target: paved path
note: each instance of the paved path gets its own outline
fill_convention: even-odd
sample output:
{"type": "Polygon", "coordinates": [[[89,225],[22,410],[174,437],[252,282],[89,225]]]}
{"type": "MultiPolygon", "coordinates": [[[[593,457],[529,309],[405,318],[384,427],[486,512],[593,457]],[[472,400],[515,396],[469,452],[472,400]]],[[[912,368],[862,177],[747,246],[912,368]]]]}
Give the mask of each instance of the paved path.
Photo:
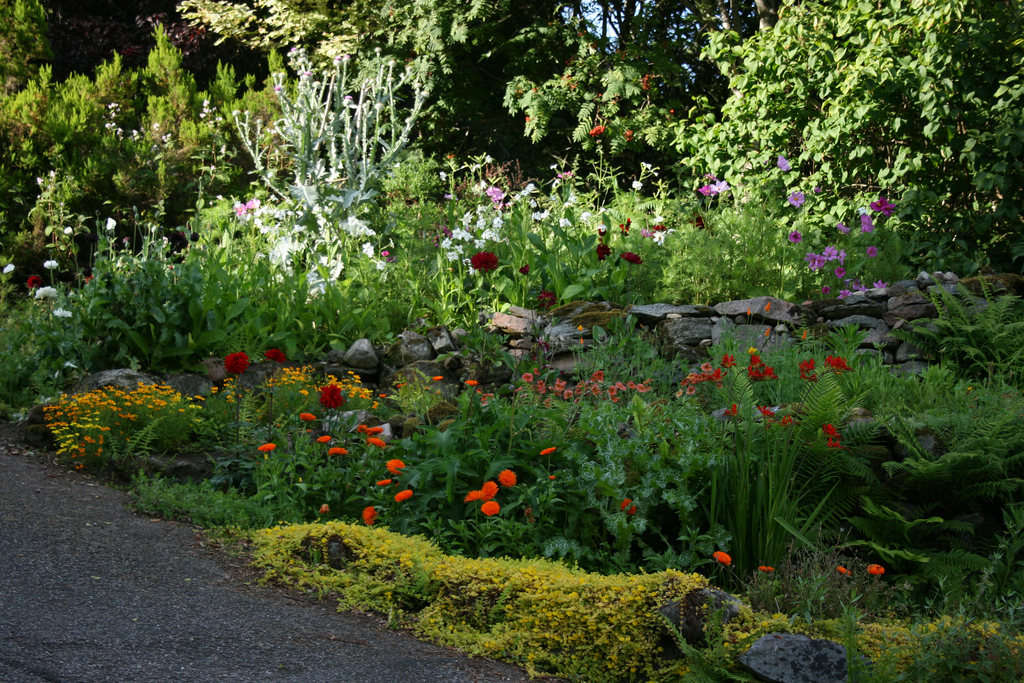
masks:
{"type": "Polygon", "coordinates": [[[247,587],[205,549],[191,526],[136,516],[124,507],[126,495],[99,485],[84,475],[45,465],[0,443],[0,683],[286,681],[347,683],[518,682],[529,679],[517,669],[420,642],[406,634],[385,629],[373,616],[337,613],[332,606],[283,590],[247,587]]]}

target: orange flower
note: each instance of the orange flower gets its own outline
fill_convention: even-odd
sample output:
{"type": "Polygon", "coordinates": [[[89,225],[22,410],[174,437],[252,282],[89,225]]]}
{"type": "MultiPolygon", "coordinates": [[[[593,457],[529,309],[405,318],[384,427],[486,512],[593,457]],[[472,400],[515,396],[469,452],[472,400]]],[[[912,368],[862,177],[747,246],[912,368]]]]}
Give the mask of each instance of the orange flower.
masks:
{"type": "Polygon", "coordinates": [[[731,565],[732,560],[730,556],[726,553],[721,551],[717,551],[712,554],[713,558],[721,564],[727,566],[731,565]]]}
{"type": "Polygon", "coordinates": [[[303,412],[299,414],[299,418],[303,421],[310,422],[316,420],[316,416],[310,413],[303,412]]]}
{"type": "Polygon", "coordinates": [[[268,452],[272,451],[276,448],[276,444],[270,443],[265,443],[256,449],[262,452],[268,452]]]}
{"type": "Polygon", "coordinates": [[[764,310],[766,311],[764,312],[769,312],[771,308],[771,301],[767,302],[764,310]]]}
{"type": "Polygon", "coordinates": [[[320,507],[319,514],[324,515],[329,513],[330,509],[328,504],[324,504],[320,507]]]}
{"type": "Polygon", "coordinates": [[[803,332],[802,336],[802,340],[806,340],[808,331],[805,329],[803,332]]]}
{"type": "Polygon", "coordinates": [[[482,490],[475,490],[469,492],[464,499],[464,502],[472,502],[480,500],[483,498],[484,494],[482,490]]]}
{"type": "Polygon", "coordinates": [[[556,476],[554,475],[549,475],[549,480],[555,480],[556,478],[556,476]]]}
{"type": "Polygon", "coordinates": [[[512,471],[507,469],[498,474],[498,478],[499,482],[502,486],[509,487],[515,486],[517,482],[516,474],[512,471]]]}
{"type": "Polygon", "coordinates": [[[377,487],[378,486],[387,486],[392,484],[394,480],[390,479],[385,479],[376,482],[377,487]]]}
{"type": "Polygon", "coordinates": [[[774,568],[770,566],[760,566],[759,565],[758,570],[765,573],[769,573],[774,572],[774,568]]]}
{"type": "Polygon", "coordinates": [[[471,387],[478,386],[479,382],[471,379],[471,380],[464,381],[466,385],[471,387]]]}
{"type": "Polygon", "coordinates": [[[318,438],[317,437],[317,442],[320,443],[325,444],[330,442],[332,438],[328,435],[324,435],[318,438]]]}
{"type": "Polygon", "coordinates": [[[369,435],[375,435],[383,433],[384,429],[382,428],[384,427],[376,426],[365,429],[365,433],[369,435]]]}
{"type": "Polygon", "coordinates": [[[356,431],[359,433],[366,433],[368,429],[369,428],[365,425],[361,424],[356,427],[356,431]]]}
{"type": "Polygon", "coordinates": [[[328,450],[328,455],[332,456],[339,455],[346,455],[349,453],[346,448],[338,447],[333,447],[328,450]]]}
{"type": "Polygon", "coordinates": [[[487,516],[491,516],[500,512],[500,506],[497,502],[493,501],[486,501],[481,507],[481,512],[487,516]]]}
{"type": "Polygon", "coordinates": [[[494,498],[498,492],[498,485],[492,481],[486,481],[481,488],[483,494],[482,499],[488,501],[494,498]]]}
{"type": "Polygon", "coordinates": [[[867,573],[874,575],[881,575],[885,573],[885,568],[877,564],[869,564],[867,567],[867,573]]]}
{"type": "Polygon", "coordinates": [[[380,448],[384,448],[388,445],[384,441],[375,437],[371,437],[366,440],[367,444],[379,447],[380,448]]]}
{"type": "Polygon", "coordinates": [[[407,489],[396,494],[394,498],[396,502],[401,502],[406,500],[412,497],[413,493],[412,491],[407,489]]]}
{"type": "Polygon", "coordinates": [[[843,575],[849,575],[850,571],[846,568],[842,566],[836,566],[836,571],[843,575]]]}
{"type": "Polygon", "coordinates": [[[386,463],[386,467],[388,471],[395,475],[401,474],[400,470],[405,467],[405,463],[400,460],[396,459],[392,459],[386,463]]]}
{"type": "Polygon", "coordinates": [[[363,509],[362,518],[365,524],[370,525],[374,525],[377,513],[375,507],[369,506],[363,509]]]}
{"type": "Polygon", "coordinates": [[[543,449],[540,453],[541,456],[548,455],[554,453],[557,449],[556,447],[548,447],[550,448],[543,449]]]}
{"type": "Polygon", "coordinates": [[[625,511],[627,508],[632,503],[632,499],[628,498],[624,499],[620,505],[620,510],[625,511]]]}
{"type": "Polygon", "coordinates": [[[443,376],[435,376],[431,378],[434,381],[441,381],[444,379],[443,376]]]}

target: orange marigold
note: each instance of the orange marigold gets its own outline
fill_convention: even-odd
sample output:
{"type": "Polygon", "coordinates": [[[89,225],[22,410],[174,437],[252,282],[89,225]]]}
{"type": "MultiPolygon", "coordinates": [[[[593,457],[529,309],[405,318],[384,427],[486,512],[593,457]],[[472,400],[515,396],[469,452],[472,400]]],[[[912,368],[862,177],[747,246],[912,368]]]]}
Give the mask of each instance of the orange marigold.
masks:
{"type": "Polygon", "coordinates": [[[320,507],[319,514],[323,515],[330,513],[330,509],[328,504],[324,504],[320,507]]]}
{"type": "Polygon", "coordinates": [[[376,435],[380,434],[384,431],[383,427],[376,426],[374,427],[370,427],[365,430],[365,433],[369,435],[376,435]]]}
{"type": "Polygon", "coordinates": [[[555,452],[558,449],[555,447],[548,447],[550,448],[543,449],[540,453],[540,455],[545,456],[543,455],[548,455],[555,452]]]}
{"type": "Polygon", "coordinates": [[[334,456],[337,455],[346,455],[349,453],[346,448],[338,447],[333,447],[328,450],[328,455],[334,456]]]}
{"type": "Polygon", "coordinates": [[[721,564],[727,566],[731,565],[732,560],[730,556],[726,553],[722,551],[717,551],[712,554],[713,558],[721,564]]]}
{"type": "Polygon", "coordinates": [[[400,492],[396,494],[394,498],[396,502],[401,502],[411,498],[413,494],[412,490],[407,489],[400,492]]]}
{"type": "Polygon", "coordinates": [[[276,448],[276,444],[270,443],[265,443],[256,449],[262,452],[268,452],[272,451],[276,448]]]}
{"type": "Polygon", "coordinates": [[[481,488],[483,494],[482,499],[488,501],[494,498],[498,492],[498,485],[492,481],[486,481],[481,488]]]}
{"type": "Polygon", "coordinates": [[[484,494],[482,490],[473,490],[468,493],[464,498],[464,502],[474,502],[482,499],[484,494]]]}
{"type": "Polygon", "coordinates": [[[770,566],[760,566],[759,565],[758,570],[765,573],[769,573],[774,572],[774,568],[770,566]]]}
{"type": "Polygon", "coordinates": [[[496,502],[491,500],[484,503],[481,507],[481,512],[487,516],[491,516],[500,512],[500,505],[496,502]]]}
{"type": "Polygon", "coordinates": [[[332,438],[328,435],[324,435],[317,438],[317,442],[320,443],[325,444],[330,442],[332,438]]]}
{"type": "Polygon", "coordinates": [[[401,473],[400,470],[406,466],[403,461],[397,459],[393,459],[386,462],[386,467],[388,471],[395,475],[399,475],[401,473]]]}
{"type": "Polygon", "coordinates": [[[299,418],[303,421],[310,422],[316,420],[316,416],[310,413],[304,412],[299,414],[299,418]]]}
{"type": "Polygon", "coordinates": [[[842,566],[836,566],[836,571],[843,575],[849,575],[850,571],[846,568],[842,566]]]}
{"type": "Polygon", "coordinates": [[[511,487],[517,485],[517,475],[512,471],[507,469],[498,474],[498,480],[501,485],[507,487],[511,487]]]}
{"type": "Polygon", "coordinates": [[[375,446],[381,448],[385,448],[387,444],[382,440],[376,437],[369,437],[366,441],[367,444],[375,446]]]}
{"type": "Polygon", "coordinates": [[[869,564],[867,567],[867,573],[874,575],[882,575],[885,573],[885,569],[881,565],[875,564],[869,564]]]}
{"type": "Polygon", "coordinates": [[[479,385],[479,382],[473,379],[465,381],[465,385],[473,387],[479,385]]]}
{"type": "Polygon", "coordinates": [[[374,525],[377,514],[375,507],[369,506],[363,509],[362,518],[365,524],[370,525],[374,525]]]}
{"type": "Polygon", "coordinates": [[[390,479],[385,479],[376,482],[377,487],[378,486],[387,486],[392,484],[394,480],[390,479]]]}
{"type": "Polygon", "coordinates": [[[434,381],[441,381],[445,378],[442,376],[435,376],[431,378],[434,381]]]}

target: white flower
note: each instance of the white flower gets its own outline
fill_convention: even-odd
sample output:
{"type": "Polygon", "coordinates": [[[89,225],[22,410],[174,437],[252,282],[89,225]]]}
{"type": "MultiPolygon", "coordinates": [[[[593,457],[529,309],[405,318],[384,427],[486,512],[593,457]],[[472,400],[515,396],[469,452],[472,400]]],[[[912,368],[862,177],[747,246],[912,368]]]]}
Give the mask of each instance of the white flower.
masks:
{"type": "Polygon", "coordinates": [[[440,178],[443,181],[447,179],[447,173],[444,171],[439,172],[440,178]]]}
{"type": "Polygon", "coordinates": [[[3,272],[3,274],[10,274],[15,268],[14,264],[12,263],[4,267],[3,272]]]}
{"type": "Polygon", "coordinates": [[[549,215],[549,211],[547,210],[541,212],[535,212],[532,216],[535,221],[541,221],[546,219],[549,215]]]}
{"type": "Polygon", "coordinates": [[[486,241],[482,239],[481,239],[474,241],[474,245],[476,249],[481,250],[485,248],[486,246],[486,241]]]}
{"type": "Polygon", "coordinates": [[[372,244],[367,242],[362,245],[362,252],[369,258],[373,258],[374,254],[374,248],[372,244]]]}
{"type": "Polygon", "coordinates": [[[571,226],[571,222],[568,218],[563,218],[559,220],[559,225],[563,228],[567,228],[571,226]]]}
{"type": "Polygon", "coordinates": [[[522,193],[524,194],[528,194],[532,193],[536,190],[536,186],[531,182],[523,189],[522,193]]]}
{"type": "Polygon", "coordinates": [[[108,231],[112,231],[115,229],[116,225],[116,221],[112,218],[108,218],[106,222],[106,230],[108,231]]]}
{"type": "Polygon", "coordinates": [[[74,230],[70,227],[65,227],[63,231],[64,234],[69,236],[73,234],[74,230]]]}
{"type": "Polygon", "coordinates": [[[660,224],[664,223],[665,219],[663,216],[658,215],[653,218],[653,222],[656,224],[660,224]]]}
{"type": "Polygon", "coordinates": [[[62,318],[69,318],[73,315],[71,312],[61,308],[56,308],[58,309],[54,309],[53,314],[54,316],[62,318]]]}
{"type": "Polygon", "coordinates": [[[58,262],[54,260],[46,260],[43,265],[45,269],[52,270],[58,268],[58,262]]]}
{"type": "Polygon", "coordinates": [[[36,290],[35,298],[38,299],[43,298],[47,298],[56,299],[58,295],[57,289],[49,286],[44,286],[46,287],[41,287],[36,290]]]}
{"type": "Polygon", "coordinates": [[[654,233],[651,238],[655,243],[659,245],[663,245],[667,235],[675,232],[674,228],[664,231],[659,231],[654,233]]]}
{"type": "Polygon", "coordinates": [[[584,222],[588,222],[592,217],[592,213],[588,211],[584,211],[580,216],[580,220],[584,222]]]}
{"type": "Polygon", "coordinates": [[[533,208],[538,208],[538,204],[536,200],[530,199],[529,201],[529,205],[533,208]]]}
{"type": "Polygon", "coordinates": [[[474,238],[469,232],[460,228],[456,228],[452,233],[452,238],[464,242],[470,241],[474,238]]]}
{"type": "Polygon", "coordinates": [[[447,259],[452,262],[459,260],[460,254],[456,251],[450,251],[446,253],[447,259]]]}
{"type": "Polygon", "coordinates": [[[486,240],[496,242],[500,240],[499,234],[489,228],[482,233],[480,237],[482,240],[486,240]]]}
{"type": "Polygon", "coordinates": [[[867,208],[865,207],[859,207],[857,210],[860,215],[867,215],[869,212],[867,208]]]}
{"type": "Polygon", "coordinates": [[[63,367],[72,369],[76,369],[79,367],[70,361],[66,361],[63,365],[63,367]]]}
{"type": "Polygon", "coordinates": [[[643,187],[643,183],[635,179],[632,183],[632,187],[633,189],[638,191],[639,190],[643,187]]]}

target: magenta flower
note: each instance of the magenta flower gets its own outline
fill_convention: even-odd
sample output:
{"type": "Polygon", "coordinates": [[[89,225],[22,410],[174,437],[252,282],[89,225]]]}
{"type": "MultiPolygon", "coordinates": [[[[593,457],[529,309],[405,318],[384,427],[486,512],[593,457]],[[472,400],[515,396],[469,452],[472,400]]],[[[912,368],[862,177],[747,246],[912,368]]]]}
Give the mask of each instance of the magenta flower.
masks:
{"type": "Polygon", "coordinates": [[[780,155],[777,159],[777,166],[780,170],[785,171],[790,171],[791,167],[788,161],[784,157],[780,155]]]}
{"type": "Polygon", "coordinates": [[[846,272],[845,268],[841,267],[837,267],[834,272],[835,272],[836,277],[840,279],[844,277],[846,273],[846,272]]]}
{"type": "Polygon", "coordinates": [[[873,287],[878,288],[887,288],[889,285],[883,281],[881,280],[880,280],[873,283],[873,287]]]}
{"type": "Polygon", "coordinates": [[[714,186],[710,185],[705,185],[697,190],[700,193],[705,196],[713,196],[719,192],[714,186]]]}
{"type": "Polygon", "coordinates": [[[791,243],[798,243],[802,241],[802,236],[800,232],[796,231],[792,231],[789,235],[788,238],[791,243]]]}
{"type": "Polygon", "coordinates": [[[826,285],[821,288],[821,292],[824,294],[827,294],[831,292],[831,288],[826,285]]]}
{"type": "Polygon", "coordinates": [[[861,225],[861,229],[862,233],[871,233],[874,229],[874,225],[872,220],[870,216],[866,214],[862,214],[860,217],[861,225]]]}
{"type": "Polygon", "coordinates": [[[844,289],[840,291],[838,297],[839,299],[843,299],[849,296],[852,293],[848,290],[844,289]]]}
{"type": "Polygon", "coordinates": [[[880,196],[879,200],[870,204],[870,210],[881,213],[887,217],[891,215],[896,206],[888,201],[884,196],[880,196]]]}
{"type": "Polygon", "coordinates": [[[501,189],[493,186],[486,190],[485,194],[489,197],[496,208],[501,207],[503,201],[506,195],[501,189]]]}
{"type": "Polygon", "coordinates": [[[839,259],[839,254],[838,249],[834,246],[829,245],[825,248],[822,253],[822,257],[824,257],[826,261],[831,261],[839,259]]]}
{"type": "Polygon", "coordinates": [[[817,186],[813,188],[813,192],[816,194],[818,194],[822,192],[822,188],[817,186]]]}
{"type": "Polygon", "coordinates": [[[798,208],[804,204],[805,200],[805,196],[803,192],[799,191],[794,191],[788,198],[788,202],[793,206],[798,208]]]}
{"type": "Polygon", "coordinates": [[[868,257],[873,257],[877,256],[877,248],[874,246],[870,246],[866,248],[866,253],[868,257]]]}
{"type": "Polygon", "coordinates": [[[850,229],[841,222],[837,224],[837,229],[843,234],[849,234],[850,230],[850,229]]]}
{"type": "Polygon", "coordinates": [[[823,267],[828,260],[823,254],[816,254],[810,251],[805,257],[805,261],[807,261],[811,270],[815,271],[823,267]]]}

